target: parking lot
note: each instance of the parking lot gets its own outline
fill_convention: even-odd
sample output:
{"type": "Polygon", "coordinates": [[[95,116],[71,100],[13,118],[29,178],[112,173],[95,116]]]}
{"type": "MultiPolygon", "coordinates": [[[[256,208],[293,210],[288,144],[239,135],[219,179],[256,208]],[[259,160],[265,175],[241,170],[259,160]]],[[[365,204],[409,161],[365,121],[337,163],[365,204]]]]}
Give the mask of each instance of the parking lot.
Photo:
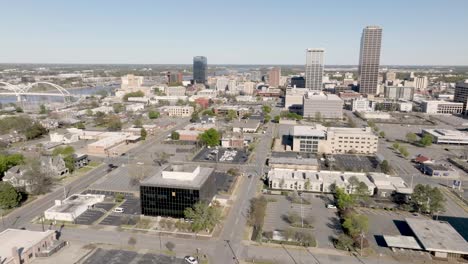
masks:
{"type": "MultiPolygon", "coordinates": [[[[309,204],[302,204],[302,211],[304,219],[313,219],[313,233],[317,241],[317,246],[324,248],[333,248],[332,238],[337,237],[342,232],[341,229],[336,209],[327,209],[326,205],[332,202],[332,197],[327,195],[317,195],[308,193],[304,193],[302,196],[311,203],[309,204]]],[[[271,201],[268,203],[265,217],[263,231],[284,230],[289,227],[289,223],[285,220],[285,216],[290,212],[293,211],[300,215],[301,215],[301,204],[291,203],[285,196],[279,195],[266,195],[265,197],[271,201]]]]}
{"type": "Polygon", "coordinates": [[[183,264],[184,260],[173,256],[169,256],[152,254],[148,253],[144,254],[140,254],[136,252],[123,250],[106,249],[99,248],[91,254],[82,264],[100,264],[104,263],[113,264],[126,264],[130,263],[137,264],[151,264],[155,263],[162,264],[183,264]]]}
{"type": "Polygon", "coordinates": [[[245,150],[236,149],[216,148],[215,149],[211,148],[203,148],[193,159],[193,161],[212,162],[233,163],[240,164],[245,163],[248,159],[248,155],[245,150]]]}
{"type": "Polygon", "coordinates": [[[98,219],[102,217],[105,213],[101,211],[93,210],[87,209],[89,210],[87,210],[76,218],[75,220],[75,224],[86,225],[91,225],[95,223],[98,219]]]}
{"type": "Polygon", "coordinates": [[[350,155],[333,155],[328,161],[334,170],[338,170],[351,171],[374,172],[380,172],[379,162],[375,156],[350,155]]]}

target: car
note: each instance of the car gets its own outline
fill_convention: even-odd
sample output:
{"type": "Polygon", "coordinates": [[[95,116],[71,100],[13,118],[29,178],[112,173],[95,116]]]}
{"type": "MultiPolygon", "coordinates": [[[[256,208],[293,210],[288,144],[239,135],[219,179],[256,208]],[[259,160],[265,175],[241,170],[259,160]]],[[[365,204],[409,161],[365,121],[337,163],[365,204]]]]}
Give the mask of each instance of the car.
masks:
{"type": "Polygon", "coordinates": [[[336,206],[333,204],[328,204],[327,203],[326,208],[331,209],[336,209],[336,206]]]}
{"type": "Polygon", "coordinates": [[[113,209],[113,212],[118,213],[123,213],[124,212],[124,208],[120,207],[117,207],[113,209]]]}
{"type": "Polygon", "coordinates": [[[184,257],[185,262],[191,264],[198,264],[198,260],[195,258],[191,256],[188,256],[184,257]]]}
{"type": "Polygon", "coordinates": [[[144,163],[142,162],[138,162],[135,164],[140,165],[144,165],[144,163]]]}
{"type": "Polygon", "coordinates": [[[445,151],[451,151],[447,148],[444,148],[445,151]]]}

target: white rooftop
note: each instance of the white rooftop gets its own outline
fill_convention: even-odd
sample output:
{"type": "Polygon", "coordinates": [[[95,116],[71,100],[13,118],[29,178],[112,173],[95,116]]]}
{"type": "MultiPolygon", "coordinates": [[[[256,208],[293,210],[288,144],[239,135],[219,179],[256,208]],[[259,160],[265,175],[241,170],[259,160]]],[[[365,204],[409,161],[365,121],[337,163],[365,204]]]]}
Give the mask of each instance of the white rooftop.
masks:
{"type": "Polygon", "coordinates": [[[35,245],[43,239],[56,231],[52,230],[48,230],[43,232],[26,230],[14,229],[7,229],[0,233],[0,260],[6,258],[8,259],[12,257],[12,248],[15,247],[19,249],[23,248],[23,252],[24,251],[30,248],[35,245]]]}

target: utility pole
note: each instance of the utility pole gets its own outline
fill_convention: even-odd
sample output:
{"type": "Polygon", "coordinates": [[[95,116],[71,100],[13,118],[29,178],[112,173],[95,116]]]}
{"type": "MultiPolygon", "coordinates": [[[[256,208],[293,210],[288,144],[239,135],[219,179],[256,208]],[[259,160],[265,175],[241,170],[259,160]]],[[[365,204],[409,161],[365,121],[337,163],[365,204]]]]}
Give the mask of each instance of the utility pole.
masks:
{"type": "Polygon", "coordinates": [[[301,201],[301,227],[304,228],[303,213],[303,205],[302,192],[298,192],[299,197],[301,201]]]}
{"type": "Polygon", "coordinates": [[[361,237],[360,246],[360,256],[362,257],[363,246],[363,242],[364,234],[365,233],[361,232],[360,237],[361,237]]]}

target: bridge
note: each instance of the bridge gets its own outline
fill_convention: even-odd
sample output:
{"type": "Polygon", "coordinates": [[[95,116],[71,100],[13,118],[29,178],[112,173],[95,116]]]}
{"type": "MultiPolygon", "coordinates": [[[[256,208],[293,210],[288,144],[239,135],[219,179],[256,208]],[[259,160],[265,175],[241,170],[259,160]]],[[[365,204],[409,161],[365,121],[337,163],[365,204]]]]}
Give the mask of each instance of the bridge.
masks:
{"type": "Polygon", "coordinates": [[[0,82],[0,88],[4,89],[4,91],[0,91],[0,95],[7,95],[5,96],[11,95],[16,96],[18,101],[20,102],[23,96],[34,96],[57,97],[63,97],[65,103],[71,103],[71,98],[81,98],[81,96],[72,94],[64,88],[56,84],[48,82],[44,82],[40,81],[40,82],[31,83],[26,85],[15,85],[5,82],[0,82]],[[55,89],[58,93],[46,92],[41,92],[31,91],[32,88],[39,85],[44,85],[49,86],[55,89]]]}

